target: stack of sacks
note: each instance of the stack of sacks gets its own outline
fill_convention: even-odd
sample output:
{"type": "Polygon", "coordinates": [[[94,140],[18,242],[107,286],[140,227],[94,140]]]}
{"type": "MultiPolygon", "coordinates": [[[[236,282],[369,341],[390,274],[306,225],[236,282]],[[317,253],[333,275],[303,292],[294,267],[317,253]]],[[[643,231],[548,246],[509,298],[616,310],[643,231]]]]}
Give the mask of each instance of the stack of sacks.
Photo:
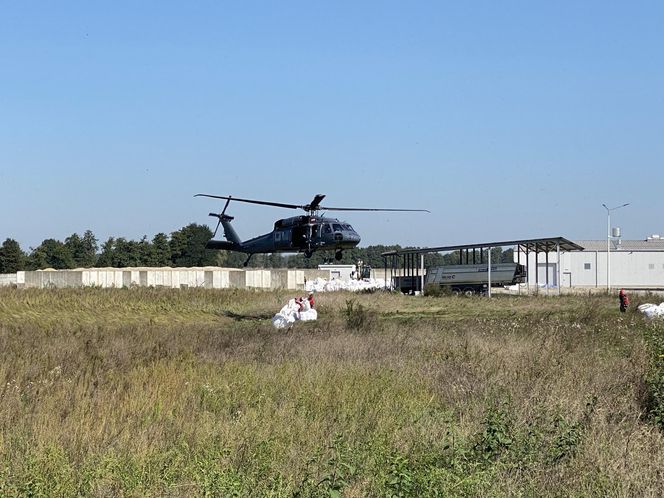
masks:
{"type": "Polygon", "coordinates": [[[280,329],[288,327],[298,320],[304,321],[317,320],[317,311],[311,307],[309,301],[306,299],[290,299],[286,305],[273,317],[272,322],[275,328],[280,329]]]}
{"type": "Polygon", "coordinates": [[[381,289],[385,287],[385,281],[382,279],[374,279],[352,280],[348,281],[333,279],[328,281],[328,280],[321,278],[316,278],[315,280],[307,281],[305,287],[306,291],[324,292],[341,291],[339,290],[357,291],[381,289]]]}

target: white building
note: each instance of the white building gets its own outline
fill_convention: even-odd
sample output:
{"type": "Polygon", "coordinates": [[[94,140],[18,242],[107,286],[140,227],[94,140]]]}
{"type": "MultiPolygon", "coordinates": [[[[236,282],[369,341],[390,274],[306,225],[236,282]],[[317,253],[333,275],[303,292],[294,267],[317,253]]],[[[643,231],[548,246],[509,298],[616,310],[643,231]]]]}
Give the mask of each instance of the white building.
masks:
{"type": "Polygon", "coordinates": [[[543,253],[536,254],[531,251],[526,259],[526,252],[515,253],[515,259],[528,266],[528,285],[544,286],[548,283],[549,287],[557,287],[559,281],[562,287],[607,288],[607,273],[610,273],[610,283],[612,288],[653,289],[664,289],[664,238],[655,235],[643,240],[611,240],[610,253],[607,259],[607,240],[578,240],[574,242],[583,247],[584,251],[561,252],[559,265],[557,252],[543,253]],[[607,262],[611,267],[608,272],[607,262]]]}
{"type": "Polygon", "coordinates": [[[329,277],[325,278],[348,281],[352,279],[355,273],[356,269],[356,265],[352,264],[322,264],[318,266],[318,270],[325,271],[329,271],[329,277]]]}

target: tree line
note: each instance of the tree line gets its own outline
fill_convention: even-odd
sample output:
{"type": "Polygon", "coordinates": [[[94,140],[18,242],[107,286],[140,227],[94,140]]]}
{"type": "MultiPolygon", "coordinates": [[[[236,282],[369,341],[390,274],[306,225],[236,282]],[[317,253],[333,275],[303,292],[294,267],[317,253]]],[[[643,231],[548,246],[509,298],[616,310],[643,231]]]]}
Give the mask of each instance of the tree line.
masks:
{"type": "MultiPolygon", "coordinates": [[[[24,270],[117,267],[185,267],[218,266],[236,268],[242,268],[248,255],[235,252],[206,249],[205,245],[213,236],[208,226],[192,223],[170,234],[159,233],[149,240],[146,235],[140,240],[128,240],[122,237],[109,237],[101,246],[92,231],[88,230],[81,235],[74,233],[64,240],[46,239],[37,247],[24,251],[16,240],[7,238],[0,247],[0,273],[13,273],[24,270]]],[[[314,268],[325,263],[355,264],[360,261],[375,268],[382,268],[385,263],[381,254],[388,251],[406,249],[398,245],[375,245],[344,250],[342,261],[334,261],[334,252],[315,252],[310,259],[300,254],[287,255],[277,254],[257,254],[252,257],[248,266],[255,268],[314,268]]],[[[425,267],[449,264],[460,264],[459,251],[446,254],[435,253],[425,254],[425,267]]],[[[513,249],[505,251],[498,247],[492,249],[492,261],[513,262],[513,249]]],[[[486,262],[486,249],[482,255],[486,262]]]]}

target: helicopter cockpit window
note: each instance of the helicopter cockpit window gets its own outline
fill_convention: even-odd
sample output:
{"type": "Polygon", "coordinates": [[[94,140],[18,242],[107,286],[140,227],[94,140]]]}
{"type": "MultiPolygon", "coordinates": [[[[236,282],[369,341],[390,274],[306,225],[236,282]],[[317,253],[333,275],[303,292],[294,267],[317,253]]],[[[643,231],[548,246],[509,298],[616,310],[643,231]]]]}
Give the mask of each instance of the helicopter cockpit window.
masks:
{"type": "Polygon", "coordinates": [[[342,228],[340,224],[333,224],[333,229],[335,232],[338,231],[342,231],[342,228]]]}
{"type": "Polygon", "coordinates": [[[349,231],[354,231],[354,230],[351,225],[347,224],[345,226],[344,224],[344,229],[348,230],[349,231]]]}

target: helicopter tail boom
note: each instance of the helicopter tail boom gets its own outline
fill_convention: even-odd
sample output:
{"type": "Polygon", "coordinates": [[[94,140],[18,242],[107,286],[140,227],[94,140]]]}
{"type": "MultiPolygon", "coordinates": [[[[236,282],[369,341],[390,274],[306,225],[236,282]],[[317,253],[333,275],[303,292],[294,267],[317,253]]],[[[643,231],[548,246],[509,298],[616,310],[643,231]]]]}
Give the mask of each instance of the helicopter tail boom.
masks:
{"type": "Polygon", "coordinates": [[[231,250],[238,251],[239,247],[235,243],[227,241],[209,240],[205,246],[207,249],[226,250],[231,250]]]}
{"type": "Polygon", "coordinates": [[[222,225],[224,230],[224,237],[231,243],[237,246],[242,244],[241,240],[237,233],[231,224],[232,217],[223,215],[220,219],[222,225]]]}

